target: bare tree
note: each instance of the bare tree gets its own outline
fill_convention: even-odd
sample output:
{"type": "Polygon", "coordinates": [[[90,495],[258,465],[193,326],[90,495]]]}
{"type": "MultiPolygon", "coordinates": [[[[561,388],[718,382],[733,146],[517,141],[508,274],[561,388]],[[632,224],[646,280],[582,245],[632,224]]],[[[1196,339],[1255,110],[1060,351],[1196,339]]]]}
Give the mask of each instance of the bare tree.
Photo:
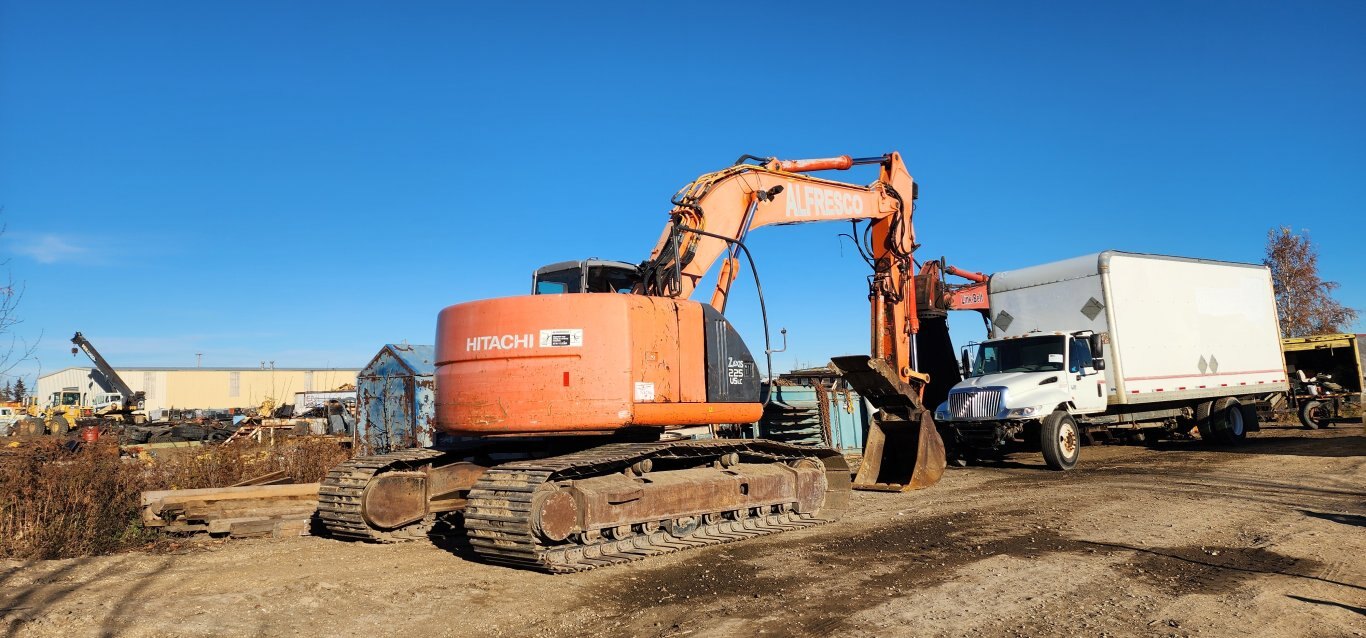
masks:
{"type": "Polygon", "coordinates": [[[1348,329],[1358,316],[1357,310],[1339,304],[1332,296],[1332,291],[1340,287],[1337,282],[1321,280],[1318,270],[1318,253],[1306,229],[1297,235],[1286,225],[1268,231],[1264,264],[1271,269],[1277,309],[1283,335],[1289,337],[1341,332],[1348,329]]]}
{"type": "MultiPolygon", "coordinates": [[[[0,377],[7,377],[20,363],[32,359],[38,343],[30,344],[16,334],[14,329],[21,321],[17,312],[20,301],[23,295],[23,286],[15,282],[8,268],[10,259],[6,256],[0,260],[0,269],[4,270],[0,277],[0,377]]],[[[0,235],[4,234],[4,225],[0,223],[0,235]]],[[[0,215],[4,209],[0,207],[0,215]]]]}

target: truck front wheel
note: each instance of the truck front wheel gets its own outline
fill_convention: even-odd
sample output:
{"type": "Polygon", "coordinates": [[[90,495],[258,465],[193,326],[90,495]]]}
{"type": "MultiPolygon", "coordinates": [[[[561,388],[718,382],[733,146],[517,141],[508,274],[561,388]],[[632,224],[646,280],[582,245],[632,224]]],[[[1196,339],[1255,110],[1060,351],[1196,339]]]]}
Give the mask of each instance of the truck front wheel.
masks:
{"type": "Polygon", "coordinates": [[[1079,457],[1081,442],[1080,431],[1074,419],[1065,411],[1059,410],[1052,413],[1043,420],[1040,433],[1040,438],[1042,453],[1048,468],[1055,470],[1069,470],[1075,467],[1079,457]]]}

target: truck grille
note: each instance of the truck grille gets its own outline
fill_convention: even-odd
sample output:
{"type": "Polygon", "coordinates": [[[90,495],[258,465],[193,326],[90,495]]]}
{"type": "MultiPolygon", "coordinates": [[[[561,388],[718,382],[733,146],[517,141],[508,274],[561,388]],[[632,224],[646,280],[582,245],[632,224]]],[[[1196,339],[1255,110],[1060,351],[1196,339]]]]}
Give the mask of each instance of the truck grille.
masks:
{"type": "Polygon", "coordinates": [[[983,389],[954,392],[949,395],[949,406],[952,417],[956,419],[992,419],[997,417],[1001,407],[1002,389],[983,389]]]}

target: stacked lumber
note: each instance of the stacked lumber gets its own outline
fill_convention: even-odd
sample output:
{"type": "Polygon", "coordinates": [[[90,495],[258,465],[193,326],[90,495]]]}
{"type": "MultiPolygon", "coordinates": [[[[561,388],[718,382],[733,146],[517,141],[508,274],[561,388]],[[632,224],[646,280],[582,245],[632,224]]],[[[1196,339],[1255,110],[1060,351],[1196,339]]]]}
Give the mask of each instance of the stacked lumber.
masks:
{"type": "Polygon", "coordinates": [[[266,536],[279,537],[304,535],[308,533],[311,518],[317,506],[319,484],[276,483],[284,478],[281,472],[247,482],[252,484],[221,488],[150,491],[141,493],[142,521],[145,527],[176,533],[207,533],[211,535],[241,538],[266,536]]]}

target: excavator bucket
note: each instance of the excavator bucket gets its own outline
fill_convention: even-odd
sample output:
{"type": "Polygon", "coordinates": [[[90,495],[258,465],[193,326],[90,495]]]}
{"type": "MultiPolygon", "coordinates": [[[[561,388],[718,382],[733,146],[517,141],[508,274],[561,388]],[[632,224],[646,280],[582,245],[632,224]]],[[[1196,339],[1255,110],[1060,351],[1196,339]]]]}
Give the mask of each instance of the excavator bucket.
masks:
{"type": "Polygon", "coordinates": [[[873,405],[876,411],[870,421],[862,463],[853,483],[853,489],[880,491],[907,491],[931,487],[939,481],[947,466],[944,446],[929,412],[922,403],[919,390],[901,380],[885,361],[864,355],[835,357],[831,362],[850,386],[873,405]]]}

